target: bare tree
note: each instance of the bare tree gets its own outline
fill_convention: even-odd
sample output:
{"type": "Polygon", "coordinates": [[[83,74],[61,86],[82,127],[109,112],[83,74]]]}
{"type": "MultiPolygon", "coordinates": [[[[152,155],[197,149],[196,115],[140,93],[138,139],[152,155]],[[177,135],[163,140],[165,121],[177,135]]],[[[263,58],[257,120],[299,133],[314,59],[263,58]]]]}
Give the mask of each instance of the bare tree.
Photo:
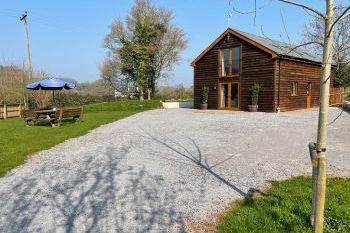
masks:
{"type": "MultiPolygon", "coordinates": [[[[343,86],[350,81],[349,63],[350,61],[350,17],[341,17],[337,22],[337,23],[334,27],[334,33],[333,54],[333,59],[337,65],[336,72],[335,84],[338,85],[343,86]]],[[[315,54],[322,55],[324,37],[324,33],[325,27],[324,21],[321,16],[317,16],[312,18],[308,25],[306,25],[303,33],[303,43],[314,42],[319,42],[317,43],[311,43],[309,47],[315,54]]],[[[343,13],[346,8],[342,0],[334,9],[334,13],[333,20],[338,19],[343,13]]]]}
{"type": "Polygon", "coordinates": [[[114,91],[117,91],[123,93],[129,93],[130,89],[133,85],[133,81],[129,78],[126,76],[122,74],[120,60],[118,59],[110,59],[106,58],[103,62],[103,64],[99,67],[100,71],[100,76],[106,86],[114,91]]]}
{"type": "Polygon", "coordinates": [[[26,79],[26,74],[24,69],[21,69],[16,66],[12,65],[8,65],[10,66],[0,66],[0,104],[7,103],[7,104],[14,103],[23,103],[24,97],[24,90],[23,85],[26,79]]]}
{"type": "MultiPolygon", "coordinates": [[[[25,85],[29,83],[26,69],[24,65],[20,66],[14,65],[8,65],[4,66],[0,66],[0,104],[6,103],[7,104],[23,104],[25,100],[25,95],[28,97],[28,100],[31,107],[43,107],[47,105],[51,99],[51,93],[44,91],[29,91],[25,93],[25,85]]],[[[36,81],[44,77],[42,72],[33,72],[33,80],[31,81],[36,81]]]]}

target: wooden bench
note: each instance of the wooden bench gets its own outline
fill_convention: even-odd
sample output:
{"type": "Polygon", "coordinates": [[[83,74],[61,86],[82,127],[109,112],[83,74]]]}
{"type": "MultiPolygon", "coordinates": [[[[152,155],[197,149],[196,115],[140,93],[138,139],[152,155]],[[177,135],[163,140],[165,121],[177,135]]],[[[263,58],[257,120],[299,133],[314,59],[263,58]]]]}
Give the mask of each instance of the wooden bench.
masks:
{"type": "Polygon", "coordinates": [[[24,120],[25,121],[27,126],[31,126],[36,124],[37,123],[42,123],[51,124],[52,127],[58,126],[61,124],[62,120],[71,120],[75,122],[77,120],[82,120],[83,114],[83,110],[82,106],[77,108],[67,108],[59,109],[55,111],[43,110],[22,110],[21,112],[21,116],[24,120]]]}
{"type": "Polygon", "coordinates": [[[73,120],[74,122],[77,120],[82,120],[83,114],[83,107],[80,107],[76,108],[63,108],[56,111],[55,124],[61,125],[62,120],[73,120]]]}
{"type": "Polygon", "coordinates": [[[37,120],[37,114],[32,110],[24,110],[24,108],[21,112],[21,118],[23,118],[26,123],[27,126],[35,125],[35,124],[37,120]]]}

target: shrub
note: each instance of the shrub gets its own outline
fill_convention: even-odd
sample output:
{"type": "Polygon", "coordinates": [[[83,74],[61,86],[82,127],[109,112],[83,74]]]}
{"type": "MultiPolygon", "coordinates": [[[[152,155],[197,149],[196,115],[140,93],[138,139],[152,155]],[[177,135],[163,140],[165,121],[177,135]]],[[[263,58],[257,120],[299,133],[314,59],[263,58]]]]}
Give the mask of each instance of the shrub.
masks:
{"type": "Polygon", "coordinates": [[[193,99],[193,88],[191,87],[183,87],[185,86],[181,84],[174,87],[159,87],[159,88],[155,96],[156,99],[160,99],[164,101],[167,100],[186,100],[193,99]]]}
{"type": "Polygon", "coordinates": [[[57,93],[55,100],[57,101],[55,101],[58,106],[79,106],[103,102],[110,102],[115,101],[115,100],[114,96],[107,95],[101,96],[90,95],[88,94],[83,95],[76,92],[69,93],[69,91],[61,91],[57,93]]]}
{"type": "Polygon", "coordinates": [[[258,98],[259,92],[260,92],[262,88],[261,89],[261,85],[256,82],[254,82],[253,86],[250,88],[251,96],[252,105],[257,105],[258,103],[258,98]]]}
{"type": "Polygon", "coordinates": [[[205,86],[202,88],[202,102],[203,104],[207,104],[208,101],[209,87],[205,86]]]}

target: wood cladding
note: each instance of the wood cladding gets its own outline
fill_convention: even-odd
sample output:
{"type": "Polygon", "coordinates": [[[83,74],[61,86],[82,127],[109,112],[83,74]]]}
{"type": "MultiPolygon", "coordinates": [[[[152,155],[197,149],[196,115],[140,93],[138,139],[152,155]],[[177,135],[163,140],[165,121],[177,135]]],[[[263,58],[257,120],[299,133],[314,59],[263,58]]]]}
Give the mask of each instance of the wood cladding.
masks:
{"type": "MultiPolygon", "coordinates": [[[[319,106],[320,83],[321,69],[321,65],[315,64],[306,63],[299,61],[289,60],[285,60],[281,59],[281,74],[280,97],[280,105],[281,111],[290,111],[303,109],[307,108],[307,100],[308,86],[310,82],[312,89],[311,91],[311,99],[310,108],[319,106]],[[291,86],[293,82],[297,82],[298,86],[297,95],[291,95],[291,86]]],[[[275,70],[276,74],[275,79],[278,80],[279,71],[278,67],[275,70]]],[[[333,83],[333,75],[331,81],[331,88],[333,83]]],[[[275,104],[277,107],[277,99],[275,99],[275,104]]],[[[275,84],[278,88],[278,84],[276,81],[275,84]]],[[[278,65],[278,61],[275,65],[279,66],[278,65]]]]}
{"type": "Polygon", "coordinates": [[[241,48],[241,71],[239,76],[228,78],[224,77],[219,80],[235,81],[239,81],[240,85],[240,110],[247,110],[248,106],[251,102],[249,90],[255,81],[262,85],[262,90],[259,96],[259,107],[261,111],[273,111],[274,92],[273,94],[274,61],[271,59],[271,55],[231,35],[226,37],[225,37],[220,41],[199,60],[197,62],[194,68],[194,107],[199,108],[201,103],[202,87],[207,86],[209,87],[208,109],[218,109],[218,104],[219,58],[219,50],[223,48],[228,48],[240,46],[241,48]]]}
{"type": "MultiPolygon", "coordinates": [[[[202,88],[205,86],[209,87],[208,106],[209,109],[218,109],[219,101],[219,81],[226,81],[239,82],[240,94],[239,98],[240,106],[239,110],[246,111],[250,103],[251,105],[250,89],[254,82],[260,83],[262,89],[259,95],[259,111],[271,112],[276,111],[278,104],[278,93],[279,61],[281,66],[280,93],[280,105],[281,111],[289,111],[307,108],[307,87],[311,82],[311,98],[310,103],[311,107],[315,107],[319,105],[319,84],[321,69],[321,65],[315,63],[302,61],[295,59],[273,58],[271,54],[232,34],[228,36],[224,36],[209,50],[196,61],[194,68],[194,107],[199,109],[202,97],[202,88]],[[239,76],[231,77],[219,77],[219,58],[220,50],[224,48],[231,48],[241,46],[241,68],[239,76]],[[291,86],[293,82],[297,82],[298,86],[297,95],[291,96],[291,86]]],[[[332,77],[331,82],[334,82],[332,77]]]]}

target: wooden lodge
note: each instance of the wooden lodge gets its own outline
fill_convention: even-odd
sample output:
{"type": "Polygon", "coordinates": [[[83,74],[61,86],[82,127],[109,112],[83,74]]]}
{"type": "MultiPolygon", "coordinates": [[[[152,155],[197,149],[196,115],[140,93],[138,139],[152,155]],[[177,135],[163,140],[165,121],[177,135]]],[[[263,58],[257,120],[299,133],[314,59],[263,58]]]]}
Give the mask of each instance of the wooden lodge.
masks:
{"type": "MultiPolygon", "coordinates": [[[[202,87],[209,87],[208,108],[213,109],[241,110],[246,111],[251,103],[250,89],[254,82],[260,83],[262,89],[259,95],[259,111],[276,112],[279,108],[281,112],[316,107],[319,105],[319,94],[321,66],[321,58],[311,54],[301,48],[297,48],[293,45],[273,40],[233,29],[229,28],[221,35],[190,64],[194,67],[194,107],[199,109],[202,99],[202,87]]],[[[333,78],[331,78],[331,88],[333,85],[333,78]]]]}

